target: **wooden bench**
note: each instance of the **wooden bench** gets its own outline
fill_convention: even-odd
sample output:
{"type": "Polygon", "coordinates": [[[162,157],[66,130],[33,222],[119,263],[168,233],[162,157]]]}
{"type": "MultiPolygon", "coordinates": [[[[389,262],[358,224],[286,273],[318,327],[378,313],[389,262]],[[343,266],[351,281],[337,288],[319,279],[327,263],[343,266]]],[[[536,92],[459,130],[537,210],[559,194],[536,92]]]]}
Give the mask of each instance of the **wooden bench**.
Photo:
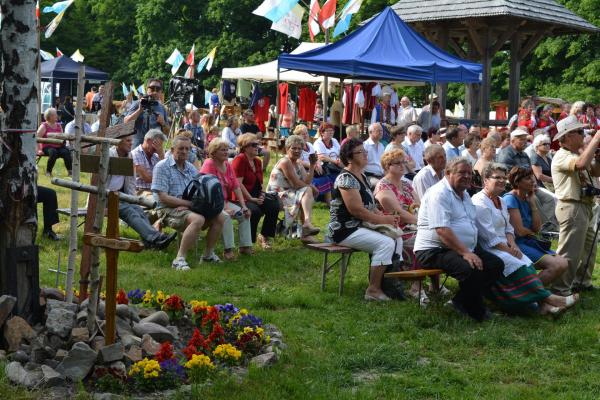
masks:
{"type": "Polygon", "coordinates": [[[322,266],[322,272],[321,291],[324,291],[326,282],[326,274],[331,271],[336,264],[340,263],[340,276],[338,292],[340,296],[343,294],[344,281],[351,255],[358,250],[332,243],[313,243],[309,244],[305,244],[306,247],[312,250],[323,253],[324,255],[322,266]],[[336,261],[329,263],[329,254],[340,254],[340,257],[336,261]]]}
{"type": "MultiPolygon", "coordinates": [[[[422,287],[423,280],[427,277],[437,277],[440,275],[446,273],[441,269],[415,269],[411,270],[394,272],[385,273],[384,276],[385,278],[396,279],[407,281],[419,281],[419,298],[421,297],[422,287]]],[[[438,289],[444,286],[445,280],[438,289]]]]}
{"type": "MultiPolygon", "coordinates": [[[[84,217],[84,221],[79,224],[78,227],[79,227],[85,222],[85,218],[87,215],[87,208],[78,208],[77,215],[78,219],[80,217],[84,217]]],[[[69,208],[59,208],[56,210],[58,214],[64,215],[70,217],[71,209],[69,208]]]]}

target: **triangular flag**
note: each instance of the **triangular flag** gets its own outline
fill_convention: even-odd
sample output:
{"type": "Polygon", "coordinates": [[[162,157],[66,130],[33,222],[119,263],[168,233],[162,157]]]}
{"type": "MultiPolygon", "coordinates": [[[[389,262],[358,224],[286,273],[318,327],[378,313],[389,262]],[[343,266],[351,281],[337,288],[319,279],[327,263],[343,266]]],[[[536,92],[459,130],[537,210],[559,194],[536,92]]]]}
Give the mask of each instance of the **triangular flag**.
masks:
{"type": "Polygon", "coordinates": [[[314,37],[320,33],[320,26],[318,21],[320,11],[321,11],[320,5],[318,0],[311,0],[308,21],[308,28],[311,40],[311,42],[314,42],[314,37]]]}
{"type": "Polygon", "coordinates": [[[45,61],[53,59],[55,57],[50,53],[40,49],[40,54],[41,56],[45,61]]]}
{"type": "Polygon", "coordinates": [[[145,85],[146,84],[144,84],[140,85],[137,89],[137,93],[141,96],[144,96],[146,92],[145,85]]]}
{"type": "Polygon", "coordinates": [[[139,97],[139,95],[136,88],[134,84],[132,84],[134,83],[130,84],[130,90],[138,99],[139,97]]]}
{"type": "Polygon", "coordinates": [[[174,76],[181,65],[184,61],[183,57],[177,48],[172,53],[166,61],[166,63],[172,65],[171,72],[174,76]]]}
{"type": "Polygon", "coordinates": [[[265,17],[273,22],[277,22],[289,13],[297,4],[300,0],[264,0],[262,4],[258,8],[253,11],[253,14],[265,17]]]}
{"type": "Polygon", "coordinates": [[[53,34],[57,27],[60,23],[65,13],[65,11],[63,11],[57,15],[51,22],[48,26],[46,30],[44,35],[46,39],[50,38],[52,34],[53,34]]]}
{"type": "Polygon", "coordinates": [[[37,0],[36,3],[36,18],[39,22],[40,18],[40,4],[39,0],[37,0]]]}
{"type": "Polygon", "coordinates": [[[51,6],[44,7],[43,9],[43,13],[54,13],[59,14],[67,9],[74,1],[75,0],[66,0],[68,1],[64,1],[58,2],[56,3],[51,6]]]}
{"type": "Polygon", "coordinates": [[[187,65],[192,66],[194,65],[194,62],[195,44],[193,44],[191,49],[185,61],[187,65]]]}
{"type": "Polygon", "coordinates": [[[56,49],[56,57],[60,57],[63,56],[62,50],[61,52],[57,47],[56,49]]]}
{"type": "Polygon", "coordinates": [[[123,81],[122,83],[122,89],[124,97],[127,97],[129,95],[129,91],[125,83],[123,81]]]}
{"type": "Polygon", "coordinates": [[[212,63],[213,64],[216,52],[217,47],[214,47],[208,55],[201,60],[200,60],[198,65],[197,70],[198,73],[202,72],[205,66],[208,72],[212,67],[212,63]]]}
{"type": "Polygon", "coordinates": [[[77,49],[70,58],[77,62],[81,62],[81,64],[84,60],[84,56],[81,54],[79,49],[77,49]]]}
{"type": "Polygon", "coordinates": [[[295,37],[293,38],[299,39],[302,33],[302,19],[305,11],[303,7],[297,4],[287,15],[277,22],[274,22],[271,27],[271,29],[281,32],[285,34],[290,37],[295,37]]]}
{"type": "Polygon", "coordinates": [[[324,29],[328,29],[334,26],[335,24],[336,0],[327,0],[323,6],[320,13],[319,18],[321,25],[324,29]]]}
{"type": "Polygon", "coordinates": [[[362,4],[362,0],[350,0],[343,9],[339,17],[339,20],[334,30],[333,36],[334,38],[348,30],[350,22],[352,15],[358,12],[362,4]]]}
{"type": "Polygon", "coordinates": [[[195,78],[194,77],[194,65],[189,65],[186,70],[185,75],[184,73],[184,78],[191,79],[195,78]]]}

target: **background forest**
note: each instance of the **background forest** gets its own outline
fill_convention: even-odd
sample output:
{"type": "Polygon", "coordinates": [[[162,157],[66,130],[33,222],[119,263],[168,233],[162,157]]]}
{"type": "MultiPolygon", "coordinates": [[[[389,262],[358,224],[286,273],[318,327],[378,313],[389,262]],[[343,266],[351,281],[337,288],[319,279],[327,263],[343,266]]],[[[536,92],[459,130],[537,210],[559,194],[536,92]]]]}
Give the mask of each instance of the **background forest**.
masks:
{"type": "MultiPolygon", "coordinates": [[[[56,46],[68,56],[78,49],[84,54],[86,63],[110,73],[112,80],[137,83],[151,76],[158,76],[168,81],[171,76],[169,68],[165,61],[176,46],[185,57],[193,43],[196,43],[196,61],[205,56],[214,46],[218,46],[215,63],[210,72],[204,71],[198,77],[208,89],[218,83],[222,68],[251,65],[272,60],[283,50],[288,51],[296,47],[299,41],[272,30],[267,19],[253,15],[252,11],[261,3],[257,0],[76,0],[66,14],[60,26],[49,40],[42,37],[41,48],[54,53],[56,46]]],[[[566,36],[545,39],[523,62],[521,87],[522,96],[534,94],[561,98],[572,101],[580,98],[600,104],[600,34],[592,35],[566,36]]],[[[493,61],[491,101],[507,99],[508,87],[509,56],[507,52],[499,52],[493,61]]],[[[600,26],[600,0],[556,0],[597,26],[600,26]]],[[[382,10],[384,6],[393,4],[398,0],[367,0],[352,21],[350,32],[363,20],[382,10]]],[[[463,99],[464,85],[450,85],[449,103],[463,99]]],[[[426,88],[407,88],[407,92],[417,98],[422,98],[420,91],[427,92],[426,88]]],[[[48,24],[54,14],[42,14],[42,24],[48,24]]],[[[309,41],[308,30],[305,24],[302,40],[309,41]]],[[[55,0],[42,0],[41,6],[52,4],[55,0]]],[[[348,0],[338,0],[339,10],[348,0]]],[[[322,41],[322,33],[315,40],[322,41]]],[[[186,68],[181,67],[181,75],[186,68]]]]}

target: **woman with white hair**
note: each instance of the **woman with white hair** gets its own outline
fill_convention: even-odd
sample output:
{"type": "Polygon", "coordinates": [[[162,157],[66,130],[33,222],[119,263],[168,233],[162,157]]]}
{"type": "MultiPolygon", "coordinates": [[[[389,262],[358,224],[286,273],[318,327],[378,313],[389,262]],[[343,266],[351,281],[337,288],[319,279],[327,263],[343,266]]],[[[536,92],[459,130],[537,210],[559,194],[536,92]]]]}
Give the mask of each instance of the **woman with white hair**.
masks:
{"type": "Polygon", "coordinates": [[[551,143],[549,135],[542,134],[535,137],[532,145],[534,152],[531,158],[532,169],[533,171],[539,186],[544,186],[550,191],[554,192],[554,188],[551,175],[551,164],[552,160],[550,154],[550,145],[551,143]]]}
{"type": "MultiPolygon", "coordinates": [[[[44,155],[48,156],[48,160],[46,170],[46,175],[51,177],[53,168],[57,159],[62,157],[69,175],[71,175],[72,163],[71,154],[64,141],[60,144],[42,144],[41,149],[44,155]]],[[[58,119],[57,109],[53,108],[48,108],[44,113],[44,120],[37,131],[37,137],[42,138],[52,138],[53,135],[62,134],[62,127],[58,119]]]]}

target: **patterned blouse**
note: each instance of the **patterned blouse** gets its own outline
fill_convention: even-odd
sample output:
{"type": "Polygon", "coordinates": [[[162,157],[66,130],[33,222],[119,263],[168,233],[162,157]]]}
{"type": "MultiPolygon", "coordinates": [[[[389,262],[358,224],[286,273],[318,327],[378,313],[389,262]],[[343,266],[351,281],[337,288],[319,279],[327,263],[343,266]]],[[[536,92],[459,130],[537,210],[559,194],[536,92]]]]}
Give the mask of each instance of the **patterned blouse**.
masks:
{"type": "Polygon", "coordinates": [[[341,195],[341,190],[355,189],[359,191],[364,207],[371,211],[376,208],[375,199],[369,187],[362,182],[367,182],[366,175],[362,175],[363,181],[360,180],[348,170],[343,170],[335,180],[330,209],[331,218],[328,227],[330,237],[337,243],[341,242],[357,230],[361,225],[362,221],[354,217],[348,210],[341,195]]]}
{"type": "MultiPolygon", "coordinates": [[[[391,190],[394,195],[402,207],[407,211],[412,213],[410,208],[414,203],[414,191],[410,184],[401,179],[401,190],[398,189],[396,185],[392,183],[385,178],[382,178],[377,184],[375,188],[374,195],[376,195],[381,191],[391,190]]],[[[399,226],[400,228],[404,228],[407,225],[405,224],[399,226]]]]}

